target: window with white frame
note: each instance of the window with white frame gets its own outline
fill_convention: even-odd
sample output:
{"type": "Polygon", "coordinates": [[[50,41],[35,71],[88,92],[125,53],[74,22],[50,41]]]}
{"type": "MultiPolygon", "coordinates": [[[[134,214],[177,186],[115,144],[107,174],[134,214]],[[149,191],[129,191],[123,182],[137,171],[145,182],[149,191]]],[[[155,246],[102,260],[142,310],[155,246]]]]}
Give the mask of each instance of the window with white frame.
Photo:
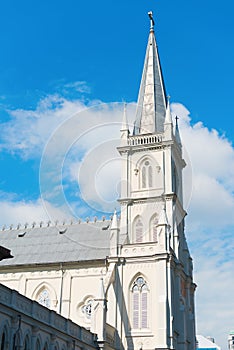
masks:
{"type": "Polygon", "coordinates": [[[157,227],[158,223],[158,215],[154,215],[150,222],[151,239],[151,241],[156,242],[158,241],[158,231],[157,227]]]}
{"type": "Polygon", "coordinates": [[[142,221],[140,217],[139,217],[135,220],[134,229],[135,241],[136,243],[140,243],[143,242],[143,225],[142,221]]]}
{"type": "Polygon", "coordinates": [[[153,187],[153,170],[152,165],[151,165],[149,160],[145,160],[142,165],[141,170],[141,187],[144,188],[149,188],[153,187]]]}
{"type": "Polygon", "coordinates": [[[49,292],[46,288],[43,288],[39,293],[36,300],[37,300],[38,303],[48,308],[52,307],[51,306],[51,300],[49,292]]]}
{"type": "Polygon", "coordinates": [[[138,330],[147,329],[148,327],[148,310],[149,294],[149,290],[146,282],[144,278],[140,276],[134,282],[132,286],[131,293],[132,291],[132,328],[138,330]]]}
{"type": "Polygon", "coordinates": [[[92,311],[94,300],[92,299],[87,299],[85,303],[82,307],[82,312],[89,321],[91,319],[92,311]]]}

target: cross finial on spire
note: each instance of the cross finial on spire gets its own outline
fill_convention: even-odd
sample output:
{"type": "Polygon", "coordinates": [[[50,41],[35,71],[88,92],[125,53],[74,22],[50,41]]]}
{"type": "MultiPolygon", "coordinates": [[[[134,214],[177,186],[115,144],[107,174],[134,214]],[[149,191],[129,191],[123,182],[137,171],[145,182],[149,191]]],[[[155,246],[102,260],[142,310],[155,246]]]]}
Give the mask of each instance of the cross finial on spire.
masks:
{"type": "Polygon", "coordinates": [[[150,30],[153,31],[154,29],[155,22],[154,21],[153,16],[153,12],[151,11],[147,13],[149,14],[148,15],[150,19],[150,30]]]}

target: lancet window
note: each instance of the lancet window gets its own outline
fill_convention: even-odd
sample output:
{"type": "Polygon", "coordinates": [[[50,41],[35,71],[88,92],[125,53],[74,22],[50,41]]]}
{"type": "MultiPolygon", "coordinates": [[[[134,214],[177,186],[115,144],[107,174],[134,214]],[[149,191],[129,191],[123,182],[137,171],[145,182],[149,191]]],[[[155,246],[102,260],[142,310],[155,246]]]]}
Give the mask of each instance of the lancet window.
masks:
{"type": "Polygon", "coordinates": [[[140,243],[143,242],[143,224],[140,217],[138,217],[135,222],[134,229],[135,237],[135,241],[136,243],[140,243]]]}
{"type": "Polygon", "coordinates": [[[158,225],[158,216],[156,215],[151,219],[150,224],[151,235],[151,239],[153,242],[157,242],[158,240],[157,223],[158,225]]]}
{"type": "Polygon", "coordinates": [[[144,188],[149,188],[153,187],[153,170],[152,166],[149,161],[150,160],[145,160],[142,165],[141,172],[141,187],[144,188]]]}
{"type": "Polygon", "coordinates": [[[51,301],[49,292],[45,287],[39,294],[37,298],[37,302],[42,305],[48,308],[52,307],[51,306],[51,301]]]}
{"type": "Polygon", "coordinates": [[[138,277],[134,282],[132,288],[132,328],[135,329],[144,329],[148,328],[148,310],[149,294],[149,290],[146,282],[144,278],[142,277],[138,277]]]}

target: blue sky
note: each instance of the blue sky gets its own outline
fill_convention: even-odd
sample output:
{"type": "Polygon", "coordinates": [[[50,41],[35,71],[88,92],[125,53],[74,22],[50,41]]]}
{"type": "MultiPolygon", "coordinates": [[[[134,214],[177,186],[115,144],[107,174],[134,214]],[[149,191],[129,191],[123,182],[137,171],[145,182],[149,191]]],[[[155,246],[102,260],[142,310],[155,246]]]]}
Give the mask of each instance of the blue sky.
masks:
{"type": "MultiPolygon", "coordinates": [[[[234,44],[233,12],[234,5],[230,0],[218,1],[157,0],[139,1],[71,1],[12,1],[1,3],[0,20],[0,118],[1,126],[0,149],[0,225],[44,219],[45,215],[40,200],[40,177],[42,192],[46,187],[47,210],[54,206],[53,214],[62,217],[63,209],[69,204],[79,216],[94,215],[97,210],[112,212],[116,199],[106,190],[110,177],[104,166],[97,173],[98,191],[94,194],[85,186],[87,173],[94,170],[82,167],[90,159],[95,159],[95,150],[104,155],[103,165],[112,155],[102,150],[118,145],[118,132],[122,109],[122,101],[127,101],[129,118],[134,120],[134,109],[139,87],[149,28],[148,11],[153,10],[156,23],[156,33],[167,92],[171,95],[172,111],[180,117],[181,131],[188,156],[188,167],[193,175],[193,190],[188,202],[187,234],[195,264],[195,276],[198,283],[197,309],[198,329],[201,334],[214,336],[222,347],[226,348],[226,335],[233,326],[233,299],[232,270],[234,265],[233,254],[234,241],[231,234],[234,228],[233,214],[234,206],[234,154],[233,145],[234,125],[232,118],[234,44]],[[44,182],[43,171],[39,171],[41,165],[47,167],[52,158],[57,160],[53,164],[50,181],[44,182]],[[69,127],[69,121],[77,138],[73,145],[62,129],[69,127]],[[93,134],[91,125],[99,122],[109,124],[99,133],[93,134]],[[67,119],[78,112],[81,120],[87,120],[87,124],[80,123],[73,129],[73,119],[67,119]],[[61,178],[57,177],[62,168],[63,189],[59,188],[61,178]],[[84,201],[79,201],[79,193],[85,192],[84,201]],[[92,107],[101,102],[108,104],[99,108],[92,107]],[[58,200],[64,201],[64,192],[66,205],[62,205],[58,200]],[[50,201],[48,195],[53,192],[54,196],[50,201]],[[89,106],[89,114],[83,111],[89,106]],[[52,143],[57,139],[59,146],[52,143]],[[85,201],[89,204],[88,208],[84,206],[85,201]],[[212,293],[207,295],[208,287],[212,293]]],[[[118,159],[111,168],[118,169],[118,159]]]]}

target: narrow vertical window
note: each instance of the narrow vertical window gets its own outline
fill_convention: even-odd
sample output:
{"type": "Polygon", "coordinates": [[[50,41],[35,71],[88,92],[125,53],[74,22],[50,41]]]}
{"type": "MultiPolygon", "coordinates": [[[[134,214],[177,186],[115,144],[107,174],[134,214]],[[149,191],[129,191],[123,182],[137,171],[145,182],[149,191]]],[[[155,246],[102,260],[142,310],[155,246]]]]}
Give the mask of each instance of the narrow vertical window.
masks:
{"type": "Polygon", "coordinates": [[[148,321],[147,318],[148,315],[147,314],[148,292],[148,290],[146,285],[145,284],[142,286],[141,295],[141,309],[142,317],[141,324],[142,328],[147,328],[148,321]]]}
{"type": "Polygon", "coordinates": [[[135,239],[136,243],[141,243],[143,240],[143,224],[140,219],[141,218],[137,219],[137,220],[135,224],[135,239]]]}
{"type": "Polygon", "coordinates": [[[158,240],[157,223],[158,225],[158,216],[155,216],[151,221],[151,225],[150,223],[151,229],[151,239],[153,242],[157,242],[158,240]]]}
{"type": "Polygon", "coordinates": [[[145,160],[143,164],[141,170],[141,187],[144,188],[149,188],[153,187],[153,169],[148,160],[145,160]]]}
{"type": "Polygon", "coordinates": [[[143,166],[142,171],[142,188],[146,188],[146,168],[147,167],[143,166]]]}
{"type": "Polygon", "coordinates": [[[153,177],[152,179],[153,175],[152,171],[152,167],[151,164],[148,168],[148,187],[152,187],[153,185],[153,177]]]}
{"type": "Polygon", "coordinates": [[[149,293],[147,285],[143,277],[138,277],[134,283],[132,289],[132,323],[133,329],[144,329],[148,328],[148,293],[149,293]]]}
{"type": "Polygon", "coordinates": [[[133,289],[133,327],[134,329],[138,329],[139,327],[139,292],[137,287],[135,286],[133,289]]]}

